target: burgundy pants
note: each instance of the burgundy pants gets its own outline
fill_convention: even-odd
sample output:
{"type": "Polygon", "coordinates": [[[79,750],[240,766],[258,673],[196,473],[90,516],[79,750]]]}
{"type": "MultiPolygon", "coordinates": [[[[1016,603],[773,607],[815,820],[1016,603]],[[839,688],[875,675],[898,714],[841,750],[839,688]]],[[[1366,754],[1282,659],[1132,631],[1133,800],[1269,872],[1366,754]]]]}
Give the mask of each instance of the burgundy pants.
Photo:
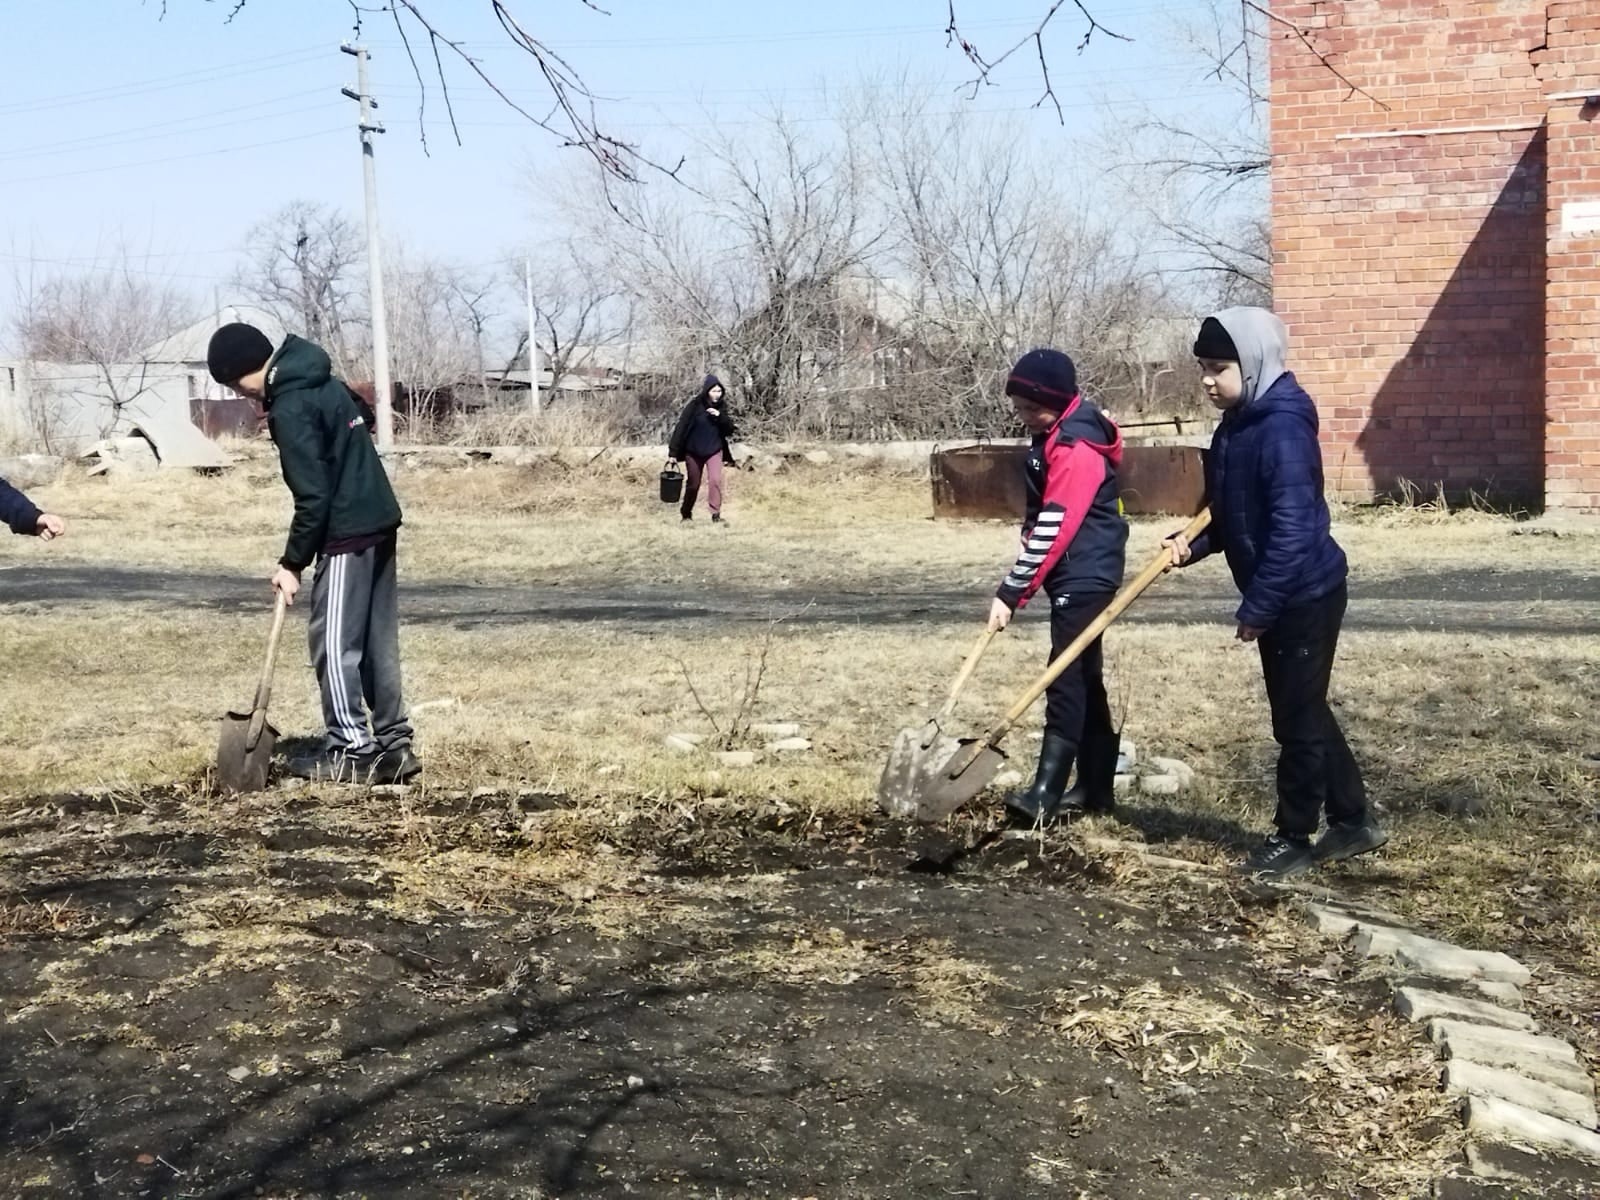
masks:
{"type": "Polygon", "coordinates": [[[720,452],[704,459],[691,454],[686,457],[686,475],[685,488],[680,510],[683,517],[692,514],[703,476],[707,487],[707,501],[710,512],[714,515],[720,514],[723,500],[723,460],[720,452]]]}

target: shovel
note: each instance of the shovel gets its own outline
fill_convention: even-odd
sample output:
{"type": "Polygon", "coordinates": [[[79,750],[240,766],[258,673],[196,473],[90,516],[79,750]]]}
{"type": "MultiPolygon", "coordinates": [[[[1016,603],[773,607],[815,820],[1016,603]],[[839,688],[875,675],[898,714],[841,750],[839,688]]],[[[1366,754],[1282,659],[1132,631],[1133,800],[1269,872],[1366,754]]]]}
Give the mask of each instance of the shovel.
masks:
{"type": "MultiPolygon", "coordinates": [[[[1104,611],[1053,661],[997,723],[980,738],[951,743],[954,752],[944,759],[930,754],[927,761],[943,763],[908,780],[908,789],[894,798],[893,812],[913,812],[922,822],[940,821],[978,794],[993,780],[1007,762],[998,745],[1004,736],[1048,688],[1127,607],[1166,571],[1171,552],[1164,546],[1139,575],[1118,592],[1104,611]]],[[[1191,541],[1209,526],[1211,515],[1209,507],[1201,511],[1181,533],[1191,541]]]]}
{"type": "Polygon", "coordinates": [[[879,784],[878,795],[880,807],[888,814],[901,817],[915,815],[916,781],[930,770],[930,750],[933,764],[946,762],[959,745],[953,739],[942,735],[943,722],[951,716],[960,695],[996,632],[985,628],[964,661],[939,712],[929,720],[921,731],[908,728],[900,730],[894,741],[879,784]]]}
{"type": "Polygon", "coordinates": [[[222,790],[235,794],[263,790],[266,785],[270,763],[279,732],[266,718],[279,642],[285,620],[287,604],[283,595],[278,593],[265,661],[252,706],[248,711],[230,711],[224,717],[217,758],[217,781],[222,790]]]}

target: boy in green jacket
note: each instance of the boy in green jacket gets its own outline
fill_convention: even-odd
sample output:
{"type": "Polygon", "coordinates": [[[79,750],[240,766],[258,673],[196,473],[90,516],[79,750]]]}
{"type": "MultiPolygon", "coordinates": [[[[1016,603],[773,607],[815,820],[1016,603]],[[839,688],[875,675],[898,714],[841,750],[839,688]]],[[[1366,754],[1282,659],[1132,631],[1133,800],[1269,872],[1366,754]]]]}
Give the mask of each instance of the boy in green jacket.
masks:
{"type": "Polygon", "coordinates": [[[290,334],[275,352],[268,338],[251,324],[235,323],[218,328],[208,346],[208,366],[214,380],[263,405],[285,480],[294,498],[294,514],[284,551],[271,583],[291,605],[300,589],[301,574],[315,559],[310,640],[327,730],[321,751],[289,760],[290,773],[316,780],[404,782],[422,769],[411,748],[413,733],[402,697],[399,651],[396,552],[401,513],[361,408],[348,386],[332,377],[330,358],[318,346],[290,334]]]}

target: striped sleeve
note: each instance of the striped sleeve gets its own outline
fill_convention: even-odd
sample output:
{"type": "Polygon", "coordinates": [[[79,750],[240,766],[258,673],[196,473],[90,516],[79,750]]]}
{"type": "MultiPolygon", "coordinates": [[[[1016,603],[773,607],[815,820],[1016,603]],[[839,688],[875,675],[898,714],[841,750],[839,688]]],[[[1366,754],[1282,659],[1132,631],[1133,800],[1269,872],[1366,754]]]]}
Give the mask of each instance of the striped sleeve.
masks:
{"type": "Polygon", "coordinates": [[[997,597],[1015,610],[1026,605],[1066,554],[1105,478],[1105,460],[1099,452],[1081,441],[1066,445],[1055,443],[1046,449],[1047,470],[1043,504],[1037,521],[1025,533],[1019,556],[997,591],[997,597]]]}

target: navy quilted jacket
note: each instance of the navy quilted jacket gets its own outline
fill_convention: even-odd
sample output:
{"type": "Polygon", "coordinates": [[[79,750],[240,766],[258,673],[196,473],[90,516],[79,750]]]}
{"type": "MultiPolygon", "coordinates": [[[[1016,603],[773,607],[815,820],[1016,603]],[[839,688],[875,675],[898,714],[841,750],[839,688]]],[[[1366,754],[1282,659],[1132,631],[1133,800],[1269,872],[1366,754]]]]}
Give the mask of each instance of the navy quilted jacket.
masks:
{"type": "Polygon", "coordinates": [[[1282,363],[1281,324],[1251,321],[1247,310],[1230,310],[1218,315],[1239,347],[1245,383],[1245,400],[1226,412],[1214,436],[1206,467],[1207,494],[1214,518],[1208,532],[1195,542],[1193,562],[1220,548],[1243,598],[1235,619],[1243,624],[1270,630],[1286,609],[1318,600],[1336,590],[1348,578],[1346,555],[1331,536],[1315,404],[1290,372],[1277,370],[1282,363]]]}
{"type": "Polygon", "coordinates": [[[0,519],[16,534],[37,535],[37,524],[42,513],[27,497],[4,480],[0,478],[0,519]]]}

